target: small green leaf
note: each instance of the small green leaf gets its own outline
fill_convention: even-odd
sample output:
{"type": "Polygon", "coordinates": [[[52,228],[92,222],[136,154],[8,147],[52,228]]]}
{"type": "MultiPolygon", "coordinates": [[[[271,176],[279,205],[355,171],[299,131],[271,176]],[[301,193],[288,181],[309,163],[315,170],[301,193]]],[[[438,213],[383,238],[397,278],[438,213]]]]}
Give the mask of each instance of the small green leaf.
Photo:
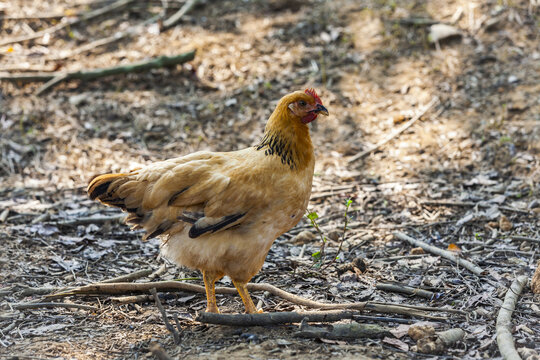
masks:
{"type": "Polygon", "coordinates": [[[316,212],[312,212],[307,215],[307,216],[309,220],[313,221],[319,218],[318,214],[316,212]]]}
{"type": "Polygon", "coordinates": [[[348,199],[346,203],[346,206],[348,209],[353,202],[351,199],[348,199]]]}
{"type": "Polygon", "coordinates": [[[312,254],[313,259],[314,258],[317,259],[317,260],[321,258],[321,253],[322,252],[318,251],[312,254]]]}

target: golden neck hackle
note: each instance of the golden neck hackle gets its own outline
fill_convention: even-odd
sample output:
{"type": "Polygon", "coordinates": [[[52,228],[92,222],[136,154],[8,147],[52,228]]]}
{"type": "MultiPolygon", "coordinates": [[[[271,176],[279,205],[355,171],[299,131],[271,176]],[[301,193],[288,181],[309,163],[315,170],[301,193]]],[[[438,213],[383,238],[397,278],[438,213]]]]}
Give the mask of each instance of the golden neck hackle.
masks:
{"type": "Polygon", "coordinates": [[[302,170],[313,161],[314,153],[308,126],[302,123],[300,117],[296,116],[289,110],[288,105],[295,100],[298,95],[303,93],[298,92],[289,95],[281,99],[267,123],[263,138],[257,148],[257,150],[265,151],[266,156],[279,156],[283,164],[288,166],[293,170],[302,170]]]}

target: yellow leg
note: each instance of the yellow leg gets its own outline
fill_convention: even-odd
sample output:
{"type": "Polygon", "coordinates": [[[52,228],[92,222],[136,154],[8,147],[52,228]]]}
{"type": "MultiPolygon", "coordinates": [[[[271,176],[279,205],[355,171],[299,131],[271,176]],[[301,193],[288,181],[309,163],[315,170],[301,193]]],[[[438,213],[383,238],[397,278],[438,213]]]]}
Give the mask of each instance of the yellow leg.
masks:
{"type": "Polygon", "coordinates": [[[234,284],[245,306],[246,312],[247,313],[262,313],[262,310],[260,311],[257,310],[250,296],[246,287],[247,283],[239,282],[233,280],[233,284],[234,284]]]}
{"type": "Polygon", "coordinates": [[[215,294],[215,282],[224,276],[221,274],[211,272],[203,271],[203,280],[204,280],[207,299],[207,307],[206,312],[219,313],[219,310],[217,306],[215,294]]]}

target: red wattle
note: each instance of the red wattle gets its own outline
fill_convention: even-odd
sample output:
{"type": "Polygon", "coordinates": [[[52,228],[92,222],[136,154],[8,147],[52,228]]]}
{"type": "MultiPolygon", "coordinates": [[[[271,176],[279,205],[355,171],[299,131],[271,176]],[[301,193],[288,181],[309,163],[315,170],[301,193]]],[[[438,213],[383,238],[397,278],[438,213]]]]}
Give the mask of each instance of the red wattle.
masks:
{"type": "Polygon", "coordinates": [[[309,113],[309,114],[305,116],[301,119],[302,123],[307,124],[313,121],[317,118],[318,114],[316,113],[309,113]]]}

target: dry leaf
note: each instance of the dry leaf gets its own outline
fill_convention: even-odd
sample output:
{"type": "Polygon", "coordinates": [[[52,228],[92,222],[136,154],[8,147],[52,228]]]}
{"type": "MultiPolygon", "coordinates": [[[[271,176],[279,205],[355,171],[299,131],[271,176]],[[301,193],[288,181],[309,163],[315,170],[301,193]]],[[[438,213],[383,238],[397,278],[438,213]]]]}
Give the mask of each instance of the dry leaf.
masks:
{"type": "Polygon", "coordinates": [[[461,252],[461,251],[460,247],[453,243],[450,243],[448,246],[448,250],[450,251],[457,252],[461,252]]]}
{"type": "Polygon", "coordinates": [[[502,231],[510,231],[513,227],[513,225],[508,219],[505,215],[501,215],[500,219],[499,220],[499,229],[502,231]]]}
{"type": "Polygon", "coordinates": [[[497,229],[499,227],[499,223],[495,221],[490,221],[492,222],[488,222],[489,227],[494,228],[492,229],[497,229]]]}
{"type": "Polygon", "coordinates": [[[416,248],[411,249],[410,254],[412,255],[416,255],[425,254],[425,253],[424,249],[420,247],[416,247],[416,248]]]}

